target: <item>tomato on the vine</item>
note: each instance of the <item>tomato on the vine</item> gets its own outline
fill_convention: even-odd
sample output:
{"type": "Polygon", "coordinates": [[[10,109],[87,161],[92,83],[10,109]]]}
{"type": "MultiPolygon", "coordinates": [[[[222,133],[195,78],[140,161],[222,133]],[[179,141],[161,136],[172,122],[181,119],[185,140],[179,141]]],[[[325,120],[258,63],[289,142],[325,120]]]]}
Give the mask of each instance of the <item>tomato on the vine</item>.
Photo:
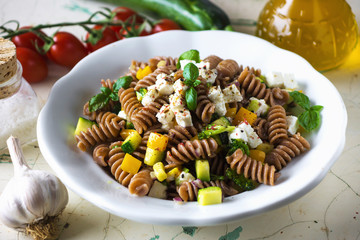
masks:
{"type": "Polygon", "coordinates": [[[54,43],[47,52],[47,56],[53,61],[58,64],[64,66],[71,68],[75,66],[78,62],[88,54],[88,51],[82,42],[72,34],[67,32],[58,32],[53,36],[54,43]]]}
{"type": "Polygon", "coordinates": [[[23,72],[23,76],[29,83],[33,83],[42,81],[47,77],[48,73],[48,68],[46,63],[43,57],[35,51],[29,48],[21,47],[17,47],[16,50],[17,59],[19,60],[22,66],[23,72]]]}
{"type": "MultiPolygon", "coordinates": [[[[110,27],[106,27],[102,32],[102,36],[101,39],[96,42],[97,43],[93,45],[89,40],[90,35],[91,34],[87,33],[86,38],[87,43],[86,43],[88,50],[92,52],[104,46],[114,42],[118,40],[118,38],[115,33],[110,27]]],[[[104,27],[100,25],[97,25],[92,28],[95,30],[100,30],[104,27]]]]}
{"type": "MultiPolygon", "coordinates": [[[[38,36],[34,33],[32,32],[28,32],[26,33],[25,33],[12,37],[11,41],[17,46],[15,47],[23,47],[31,49],[35,51],[37,51],[35,45],[36,47],[36,45],[41,48],[44,44],[44,41],[38,36]]],[[[23,29],[28,29],[32,27],[28,26],[23,26],[25,27],[21,27],[20,30],[23,29]]],[[[42,33],[43,33],[41,30],[37,30],[42,33]]]]}
{"type": "Polygon", "coordinates": [[[162,19],[153,26],[152,33],[156,33],[169,30],[178,30],[182,29],[177,23],[169,19],[162,19]]]}
{"type": "Polygon", "coordinates": [[[144,28],[140,33],[139,31],[140,25],[136,25],[134,28],[130,27],[130,26],[125,29],[122,30],[120,34],[120,39],[125,38],[137,36],[145,36],[150,35],[153,33],[148,31],[144,28]]]}
{"type": "MultiPolygon", "coordinates": [[[[116,14],[113,19],[113,22],[121,21],[124,22],[128,20],[131,17],[135,18],[135,23],[138,24],[142,23],[144,21],[142,17],[137,14],[136,12],[129,8],[120,6],[122,7],[117,7],[111,12],[114,12],[116,14]]],[[[122,27],[121,25],[116,25],[118,26],[111,26],[111,29],[117,33],[118,33],[121,31],[122,27]]]]}

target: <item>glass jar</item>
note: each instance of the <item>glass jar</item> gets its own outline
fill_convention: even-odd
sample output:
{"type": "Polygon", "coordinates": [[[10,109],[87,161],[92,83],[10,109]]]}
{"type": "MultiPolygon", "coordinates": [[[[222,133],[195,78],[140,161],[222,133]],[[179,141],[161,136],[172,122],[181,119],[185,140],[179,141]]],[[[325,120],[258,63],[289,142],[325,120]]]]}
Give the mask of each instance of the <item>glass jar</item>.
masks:
{"type": "Polygon", "coordinates": [[[343,63],[348,55],[352,52],[356,45],[358,40],[358,29],[354,15],[345,0],[270,0],[265,6],[259,17],[256,30],[256,35],[280,47],[294,52],[302,56],[313,65],[313,67],[319,71],[329,70],[338,66],[343,63]]]}
{"type": "Polygon", "coordinates": [[[0,153],[7,149],[6,141],[10,135],[17,136],[22,144],[27,144],[36,140],[36,126],[37,118],[41,108],[41,105],[39,100],[29,83],[22,77],[22,67],[19,61],[16,59],[16,64],[17,68],[15,74],[7,81],[0,83],[0,153]]]}

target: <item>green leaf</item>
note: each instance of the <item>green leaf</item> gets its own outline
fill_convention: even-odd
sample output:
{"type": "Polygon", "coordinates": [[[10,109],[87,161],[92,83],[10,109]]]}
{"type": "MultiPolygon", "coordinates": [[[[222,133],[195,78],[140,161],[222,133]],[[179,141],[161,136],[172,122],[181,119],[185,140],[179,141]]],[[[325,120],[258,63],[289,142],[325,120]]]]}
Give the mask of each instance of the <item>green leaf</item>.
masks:
{"type": "Polygon", "coordinates": [[[255,181],[254,180],[245,178],[244,174],[237,174],[235,171],[235,170],[229,168],[227,169],[226,170],[225,175],[230,179],[241,189],[238,190],[243,191],[248,191],[253,189],[257,187],[258,185],[259,184],[255,181]]]}
{"type": "Polygon", "coordinates": [[[186,92],[185,98],[186,100],[187,106],[189,110],[194,111],[196,109],[197,105],[197,91],[193,88],[195,87],[190,87],[186,92]]]}
{"type": "Polygon", "coordinates": [[[111,92],[109,96],[113,101],[119,101],[119,99],[118,94],[117,94],[113,92],[111,92]]]}
{"type": "Polygon", "coordinates": [[[125,76],[121,77],[114,83],[113,88],[113,92],[118,93],[118,91],[122,88],[126,89],[129,88],[130,85],[132,81],[133,80],[131,76],[125,76]]]}
{"type": "Polygon", "coordinates": [[[293,98],[294,102],[303,108],[303,109],[308,110],[310,109],[310,101],[308,97],[304,94],[297,91],[293,91],[289,93],[292,98],[293,98]]]}
{"type": "Polygon", "coordinates": [[[199,51],[193,49],[188,51],[187,51],[181,54],[178,60],[177,65],[178,70],[180,67],[180,61],[183,60],[192,60],[198,63],[199,61],[200,63],[200,56],[199,51]]]}
{"type": "Polygon", "coordinates": [[[110,99],[109,95],[105,94],[102,92],[92,97],[89,102],[89,111],[92,112],[96,111],[102,108],[107,105],[110,99]]]}
{"type": "Polygon", "coordinates": [[[194,64],[192,63],[188,63],[184,68],[183,75],[186,80],[188,80],[192,81],[192,84],[197,79],[199,75],[199,71],[198,67],[194,64]]]}
{"type": "Polygon", "coordinates": [[[311,109],[307,111],[305,111],[298,116],[298,120],[300,125],[307,131],[309,132],[319,127],[321,121],[320,112],[316,110],[311,109]]]}
{"type": "Polygon", "coordinates": [[[323,108],[323,106],[319,105],[315,105],[311,107],[310,110],[312,110],[320,112],[323,108]]]}
{"type": "Polygon", "coordinates": [[[201,84],[201,81],[199,80],[195,80],[195,82],[193,84],[194,87],[196,87],[201,84]]]}
{"type": "Polygon", "coordinates": [[[101,87],[100,89],[102,93],[108,96],[110,96],[110,95],[112,92],[109,88],[105,87],[101,87]]]}
{"type": "Polygon", "coordinates": [[[239,139],[231,139],[231,143],[229,145],[229,150],[227,154],[228,155],[229,155],[233,154],[236,150],[240,148],[243,152],[244,153],[249,156],[250,154],[249,148],[248,146],[243,140],[239,139]]]}

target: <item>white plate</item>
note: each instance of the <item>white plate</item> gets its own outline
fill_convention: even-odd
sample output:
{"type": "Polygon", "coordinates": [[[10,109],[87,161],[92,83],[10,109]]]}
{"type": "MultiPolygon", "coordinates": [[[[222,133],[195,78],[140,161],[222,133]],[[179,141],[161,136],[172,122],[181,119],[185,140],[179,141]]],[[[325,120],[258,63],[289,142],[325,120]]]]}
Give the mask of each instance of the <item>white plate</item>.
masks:
{"type": "Polygon", "coordinates": [[[299,198],[319,184],[344,148],[347,117],[346,109],[339,93],[329,80],[312,68],[310,64],[296,54],[280,49],[265,41],[255,37],[239,33],[223,31],[204,31],[200,32],[170,31],[149,36],[122,40],[98,50],[82,60],[65,76],[55,83],[49,98],[38,119],[38,140],[41,152],[48,163],[68,188],[99,207],[113,214],[136,221],[155,224],[198,226],[225,223],[257,214],[285,205],[299,198]],[[198,49],[202,59],[213,53],[225,59],[230,58],[245,66],[252,66],[261,69],[263,73],[274,71],[290,72],[295,74],[296,79],[313,104],[323,105],[321,128],[308,139],[312,146],[311,150],[296,158],[282,170],[276,186],[260,186],[254,190],[226,198],[222,204],[206,206],[200,206],[195,202],[189,202],[181,205],[169,200],[163,200],[146,197],[136,197],[129,194],[127,189],[118,183],[102,169],[93,162],[91,155],[78,150],[71,131],[77,123],[78,117],[82,115],[82,106],[92,96],[99,92],[101,78],[115,79],[126,72],[132,60],[146,61],[153,56],[169,56],[176,57],[190,49],[198,49]]]}

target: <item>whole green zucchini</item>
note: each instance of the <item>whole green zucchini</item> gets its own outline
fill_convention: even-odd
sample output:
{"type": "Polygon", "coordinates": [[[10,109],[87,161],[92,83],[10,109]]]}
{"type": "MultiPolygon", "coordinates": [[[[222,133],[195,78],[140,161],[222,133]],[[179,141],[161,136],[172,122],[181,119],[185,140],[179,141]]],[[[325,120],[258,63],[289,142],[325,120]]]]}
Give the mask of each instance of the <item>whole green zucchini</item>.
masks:
{"type": "Polygon", "coordinates": [[[114,4],[118,6],[123,6],[128,7],[140,13],[157,18],[168,18],[176,22],[181,25],[183,29],[192,31],[216,29],[224,29],[230,26],[230,20],[224,11],[208,0],[96,0],[114,4]]]}

